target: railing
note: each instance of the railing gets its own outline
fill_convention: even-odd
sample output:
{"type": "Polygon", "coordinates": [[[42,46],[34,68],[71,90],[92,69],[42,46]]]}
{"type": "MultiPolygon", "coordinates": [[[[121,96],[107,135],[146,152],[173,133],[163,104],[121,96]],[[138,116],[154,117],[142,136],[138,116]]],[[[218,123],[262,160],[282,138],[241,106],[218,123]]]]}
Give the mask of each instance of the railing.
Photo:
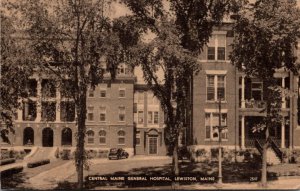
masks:
{"type": "Polygon", "coordinates": [[[263,148],[261,144],[258,139],[255,139],[255,147],[256,147],[262,156],[263,153],[263,148]]]}
{"type": "Polygon", "coordinates": [[[252,100],[245,100],[245,107],[248,108],[253,108],[260,109],[265,108],[265,101],[259,100],[254,100],[250,99],[252,100]]]}
{"type": "Polygon", "coordinates": [[[283,153],[279,148],[271,136],[269,139],[270,140],[270,144],[272,148],[277,156],[281,161],[282,163],[283,159],[283,153]]]}

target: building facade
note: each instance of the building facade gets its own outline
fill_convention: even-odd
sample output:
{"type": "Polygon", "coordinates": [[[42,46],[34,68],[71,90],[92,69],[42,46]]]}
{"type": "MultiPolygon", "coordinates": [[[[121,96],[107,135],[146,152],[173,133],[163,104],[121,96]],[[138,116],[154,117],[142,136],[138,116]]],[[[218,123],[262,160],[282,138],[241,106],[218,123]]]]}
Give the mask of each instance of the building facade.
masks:
{"type": "MultiPolygon", "coordinates": [[[[229,23],[214,30],[208,44],[204,47],[203,51],[199,57],[199,61],[202,69],[197,76],[193,76],[192,87],[192,113],[191,117],[192,123],[188,128],[190,133],[187,134],[189,140],[193,140],[188,145],[198,148],[207,148],[218,147],[219,135],[222,139],[222,145],[227,148],[234,149],[242,149],[255,147],[256,141],[260,141],[264,139],[264,132],[254,132],[253,127],[260,121],[265,114],[262,110],[265,104],[263,92],[265,87],[263,83],[257,79],[246,77],[243,72],[237,70],[235,66],[230,61],[228,56],[232,49],[231,45],[233,41],[233,32],[229,23]],[[221,126],[226,126],[220,136],[218,131],[219,121],[219,112],[221,112],[221,126]],[[221,98],[221,110],[219,110],[219,102],[221,98]]],[[[279,86],[289,89],[294,94],[289,97],[282,95],[281,115],[284,119],[280,126],[272,128],[270,135],[278,148],[300,148],[299,104],[299,77],[283,69],[278,69],[274,77],[277,81],[279,86]]],[[[299,49],[295,49],[295,53],[299,59],[300,54],[299,49]]]]}

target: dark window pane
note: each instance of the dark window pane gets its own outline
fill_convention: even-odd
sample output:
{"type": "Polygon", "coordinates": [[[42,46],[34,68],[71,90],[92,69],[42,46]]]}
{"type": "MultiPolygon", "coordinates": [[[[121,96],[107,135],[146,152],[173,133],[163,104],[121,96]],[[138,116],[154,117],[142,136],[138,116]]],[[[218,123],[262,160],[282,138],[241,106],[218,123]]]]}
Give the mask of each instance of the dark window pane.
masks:
{"type": "Polygon", "coordinates": [[[208,139],[210,139],[210,126],[206,126],[206,134],[205,138],[208,139]]]}
{"type": "Polygon", "coordinates": [[[218,47],[218,57],[217,55],[218,59],[219,60],[225,60],[225,47],[218,47]]]}
{"type": "Polygon", "coordinates": [[[210,60],[215,60],[215,47],[208,47],[207,59],[210,60]]]}

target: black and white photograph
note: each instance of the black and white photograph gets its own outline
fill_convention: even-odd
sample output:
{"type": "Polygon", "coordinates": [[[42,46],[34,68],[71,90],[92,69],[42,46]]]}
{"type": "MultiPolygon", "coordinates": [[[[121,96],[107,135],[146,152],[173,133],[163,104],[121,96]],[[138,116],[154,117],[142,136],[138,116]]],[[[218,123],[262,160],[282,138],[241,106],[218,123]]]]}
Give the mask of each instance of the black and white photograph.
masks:
{"type": "Polygon", "coordinates": [[[0,160],[1,190],[240,190],[300,190],[300,0],[80,0],[0,0],[1,51],[0,56],[0,140],[1,156],[0,160]]]}

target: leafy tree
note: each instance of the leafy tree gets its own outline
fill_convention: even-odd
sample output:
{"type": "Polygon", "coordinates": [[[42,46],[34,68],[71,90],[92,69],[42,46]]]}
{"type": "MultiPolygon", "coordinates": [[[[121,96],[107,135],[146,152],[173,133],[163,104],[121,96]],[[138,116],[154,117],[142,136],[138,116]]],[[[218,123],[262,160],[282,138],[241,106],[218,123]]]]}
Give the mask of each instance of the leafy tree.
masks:
{"type": "Polygon", "coordinates": [[[160,101],[166,116],[166,122],[165,137],[170,153],[173,157],[173,169],[172,171],[175,176],[179,176],[178,155],[178,138],[179,134],[183,129],[184,122],[186,117],[185,112],[189,109],[187,97],[192,77],[201,68],[199,64],[196,60],[197,55],[200,53],[203,47],[208,41],[214,26],[220,24],[223,18],[224,14],[228,13],[231,8],[236,8],[238,4],[233,1],[223,1],[207,0],[203,1],[193,0],[174,0],[170,1],[154,0],[147,1],[139,0],[121,0],[132,12],[131,18],[135,21],[135,27],[140,29],[147,35],[152,34],[155,38],[150,42],[141,41],[137,46],[129,48],[129,52],[133,55],[131,62],[142,67],[144,78],[149,87],[160,101]],[[159,69],[163,74],[162,80],[158,74],[159,69]]]}
{"type": "Polygon", "coordinates": [[[13,23],[13,19],[5,15],[2,10],[0,14],[1,18],[1,77],[0,75],[1,82],[0,87],[1,97],[0,101],[1,115],[0,117],[1,125],[5,124],[5,126],[1,132],[1,137],[5,143],[6,142],[11,143],[8,137],[8,133],[10,132],[14,133],[13,123],[16,111],[21,106],[19,100],[20,96],[24,98],[28,97],[28,92],[23,88],[32,72],[31,68],[30,63],[28,63],[25,55],[29,55],[32,53],[26,49],[26,45],[18,40],[12,36],[16,34],[16,30],[12,23],[13,23]]]}
{"type": "Polygon", "coordinates": [[[293,53],[297,43],[297,38],[300,34],[300,10],[296,6],[296,1],[292,0],[283,0],[265,1],[259,0],[252,4],[248,2],[237,14],[237,19],[234,27],[235,33],[235,38],[233,46],[233,51],[230,57],[233,64],[243,71],[249,76],[255,77],[261,80],[264,86],[264,98],[266,105],[262,112],[265,112],[263,119],[255,128],[255,130],[262,131],[266,134],[266,140],[263,146],[262,175],[262,186],[266,186],[267,182],[267,166],[266,155],[269,144],[269,133],[270,129],[275,127],[283,120],[280,114],[281,106],[281,95],[285,93],[284,89],[278,87],[274,75],[277,69],[283,68],[296,74],[299,67],[295,64],[296,58],[293,53]]]}
{"type": "Polygon", "coordinates": [[[19,20],[21,29],[24,33],[24,40],[33,52],[33,56],[30,57],[30,62],[34,64],[34,68],[37,73],[50,76],[56,81],[64,84],[66,79],[68,79],[69,87],[69,97],[74,101],[76,110],[77,140],[75,156],[75,162],[78,175],[78,188],[83,189],[83,170],[86,163],[86,157],[84,147],[85,143],[86,125],[85,125],[87,110],[86,102],[88,88],[94,89],[97,84],[102,82],[103,77],[106,72],[103,65],[101,64],[100,59],[106,58],[107,64],[107,69],[111,74],[112,80],[116,74],[117,65],[124,60],[125,56],[120,38],[122,30],[113,25],[119,21],[112,22],[105,14],[105,7],[111,2],[100,0],[71,0],[67,1],[63,0],[52,1],[32,0],[25,1],[7,4],[12,15],[15,12],[20,15],[19,20]]]}

